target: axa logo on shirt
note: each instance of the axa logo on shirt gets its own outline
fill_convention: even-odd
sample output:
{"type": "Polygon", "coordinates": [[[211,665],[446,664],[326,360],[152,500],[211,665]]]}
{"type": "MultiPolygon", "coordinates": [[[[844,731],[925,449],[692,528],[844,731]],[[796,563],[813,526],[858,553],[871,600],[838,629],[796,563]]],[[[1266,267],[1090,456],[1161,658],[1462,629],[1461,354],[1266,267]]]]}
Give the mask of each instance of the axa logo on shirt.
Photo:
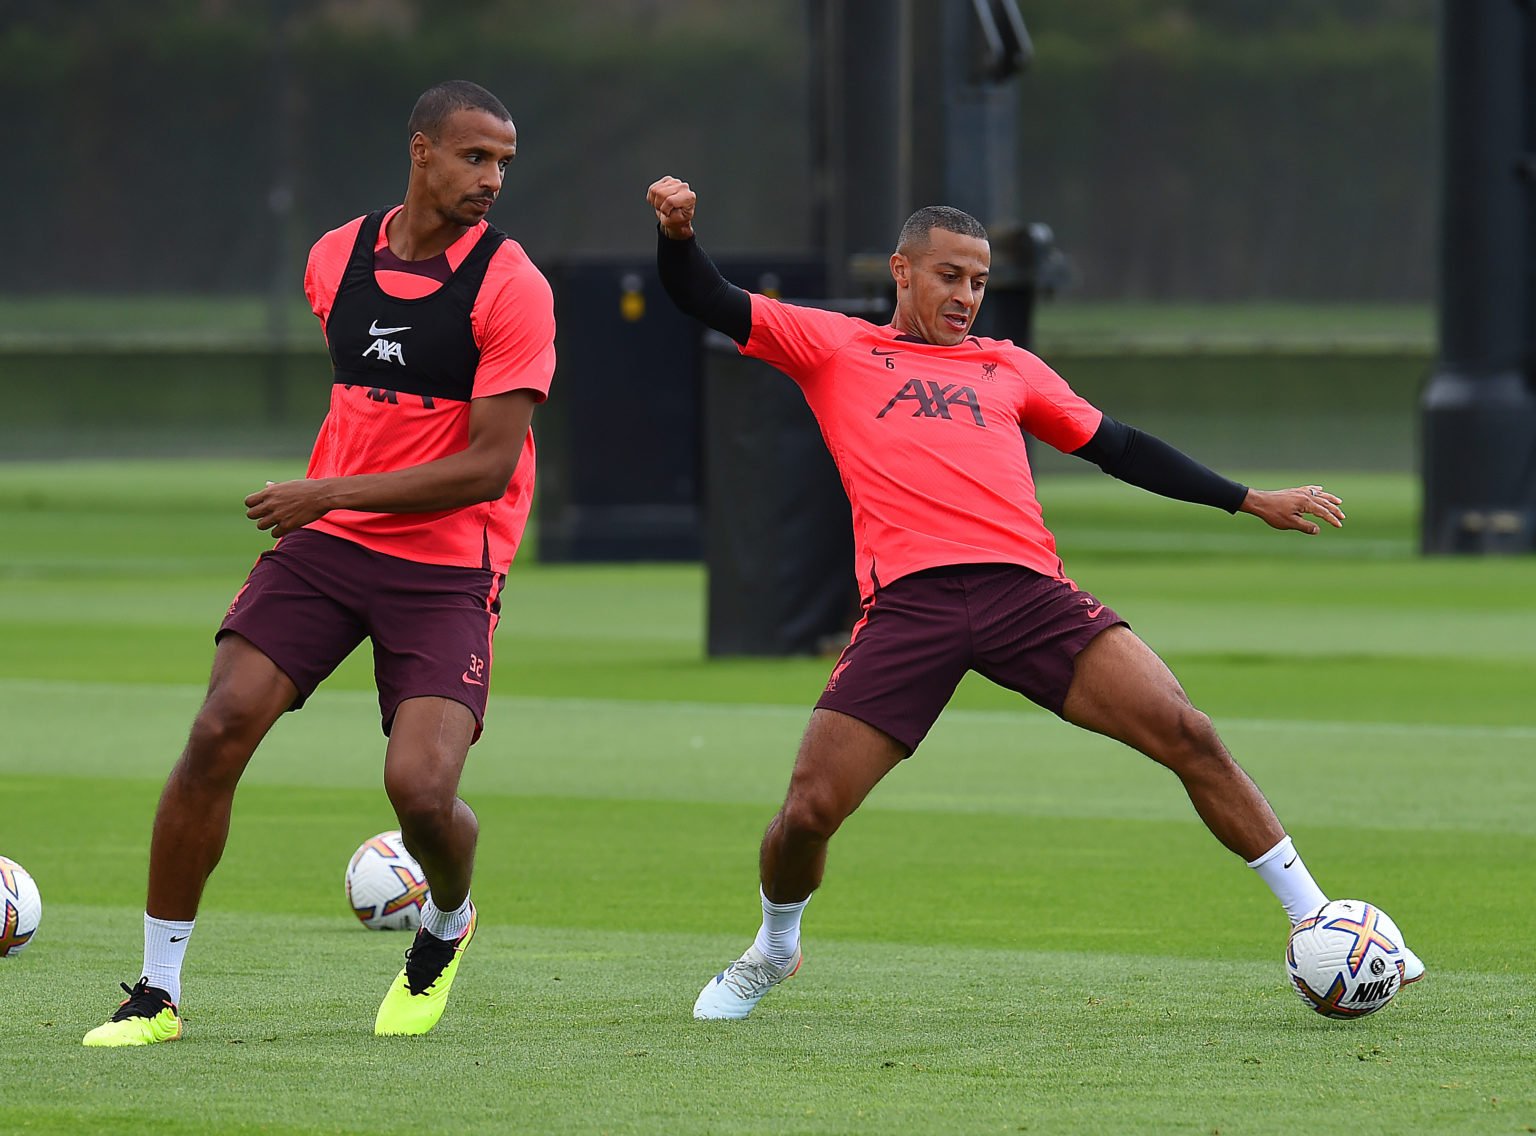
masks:
{"type": "Polygon", "coordinates": [[[383,362],[394,362],[404,366],[405,362],[402,345],[386,337],[411,330],[411,326],[391,327],[380,327],[375,319],[370,323],[369,334],[375,337],[373,343],[361,353],[364,358],[372,356],[383,362]]]}
{"type": "Polygon", "coordinates": [[[968,410],[975,425],[986,428],[978,397],[974,388],[957,384],[942,384],[936,381],[912,379],[903,384],[895,393],[876,417],[883,418],[901,402],[913,402],[912,417],[925,417],[952,420],[951,408],[958,406],[968,410]]]}

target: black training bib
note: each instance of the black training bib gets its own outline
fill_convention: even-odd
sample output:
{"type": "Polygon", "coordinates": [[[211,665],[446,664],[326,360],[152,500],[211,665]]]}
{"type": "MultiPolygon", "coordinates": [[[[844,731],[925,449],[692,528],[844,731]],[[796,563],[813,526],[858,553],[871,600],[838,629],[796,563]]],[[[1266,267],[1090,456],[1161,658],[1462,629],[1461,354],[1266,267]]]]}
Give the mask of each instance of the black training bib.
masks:
{"type": "Polygon", "coordinates": [[[425,399],[470,400],[480,353],[474,340],[470,315],[491,259],[506,235],[489,225],[448,282],[430,295],[417,299],[392,298],[378,286],[374,268],[374,249],[386,211],[380,210],[364,218],[325,326],[335,383],[413,394],[425,399]]]}

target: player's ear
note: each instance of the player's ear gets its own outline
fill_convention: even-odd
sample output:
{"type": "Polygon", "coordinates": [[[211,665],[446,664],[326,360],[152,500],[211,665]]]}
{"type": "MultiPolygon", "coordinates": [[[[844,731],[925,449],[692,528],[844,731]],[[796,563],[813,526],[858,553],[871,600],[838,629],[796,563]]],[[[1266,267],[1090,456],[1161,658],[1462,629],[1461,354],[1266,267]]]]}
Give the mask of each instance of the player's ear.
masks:
{"type": "Polygon", "coordinates": [[[409,150],[412,164],[416,166],[424,166],[431,147],[431,141],[422,131],[417,131],[412,136],[409,143],[409,150]]]}
{"type": "Polygon", "coordinates": [[[907,258],[899,252],[891,254],[890,261],[890,272],[899,289],[909,287],[910,279],[910,264],[907,258]]]}

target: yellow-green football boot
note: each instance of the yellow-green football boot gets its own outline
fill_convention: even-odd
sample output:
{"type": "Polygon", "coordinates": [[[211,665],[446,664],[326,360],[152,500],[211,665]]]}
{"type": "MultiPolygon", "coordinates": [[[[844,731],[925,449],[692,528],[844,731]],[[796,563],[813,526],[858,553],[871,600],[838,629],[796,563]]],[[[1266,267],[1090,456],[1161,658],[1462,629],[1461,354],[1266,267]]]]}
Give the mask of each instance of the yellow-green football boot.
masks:
{"type": "Polygon", "coordinates": [[[469,922],[463,934],[453,941],[439,939],[422,928],[418,930],[412,946],[406,953],[406,962],[381,1003],[376,1017],[375,1030],[376,1035],[420,1035],[429,1032],[441,1018],[464,951],[473,939],[477,923],[477,912],[471,903],[469,922]]]}
{"type": "Polygon", "coordinates": [[[99,1047],[138,1046],[178,1040],[182,1034],[182,1024],[177,1007],[165,990],[149,986],[147,978],[142,978],[132,987],[120,984],[129,997],[122,1003],[109,1021],[87,1033],[83,1039],[84,1046],[99,1047]]]}

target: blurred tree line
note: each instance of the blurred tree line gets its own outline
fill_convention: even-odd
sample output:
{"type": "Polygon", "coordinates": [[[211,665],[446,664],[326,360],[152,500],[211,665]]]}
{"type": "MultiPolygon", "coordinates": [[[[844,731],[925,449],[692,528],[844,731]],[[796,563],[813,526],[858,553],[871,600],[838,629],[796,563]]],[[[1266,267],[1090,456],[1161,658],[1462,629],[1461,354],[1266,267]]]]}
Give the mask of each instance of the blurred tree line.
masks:
{"type": "MultiPolygon", "coordinates": [[[[314,237],[366,210],[398,201],[406,179],[405,123],[416,94],[436,80],[460,76],[482,82],[507,102],[520,131],[520,152],[493,218],[543,263],[590,253],[645,254],[653,236],[642,190],[663,172],[688,177],[701,192],[700,227],[713,250],[747,253],[809,249],[813,243],[809,23],[804,0],[463,0],[450,7],[419,0],[59,0],[35,6],[0,0],[0,94],[11,109],[3,169],[16,247],[0,269],[0,292],[121,291],[248,293],[298,286],[303,254],[314,237]]],[[[1076,266],[1082,295],[1105,298],[1427,299],[1433,275],[1435,0],[1020,0],[1037,52],[1021,83],[1023,216],[1048,222],[1076,266]]]]}
{"type": "Polygon", "coordinates": [[[1093,0],[1022,0],[1038,52],[1023,95],[1025,153],[1024,190],[1036,214],[1050,223],[1081,269],[1085,289],[1095,295],[1134,298],[1427,299],[1433,292],[1436,190],[1436,0],[1093,0]]]}

